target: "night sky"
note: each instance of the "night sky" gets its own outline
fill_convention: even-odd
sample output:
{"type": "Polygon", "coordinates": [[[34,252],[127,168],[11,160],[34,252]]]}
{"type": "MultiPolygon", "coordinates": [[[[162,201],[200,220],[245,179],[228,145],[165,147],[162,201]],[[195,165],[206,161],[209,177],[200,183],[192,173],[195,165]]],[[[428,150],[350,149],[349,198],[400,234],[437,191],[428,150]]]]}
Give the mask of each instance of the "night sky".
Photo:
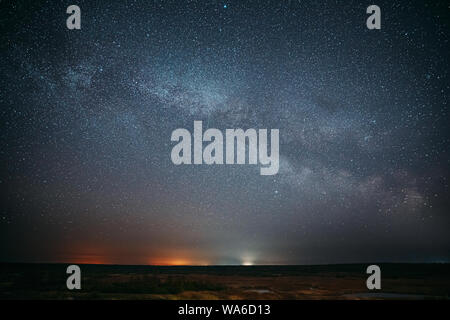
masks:
{"type": "Polygon", "coordinates": [[[449,146],[449,73],[448,69],[450,9],[447,3],[392,1],[268,1],[0,1],[0,194],[0,261],[100,263],[173,265],[178,264],[306,264],[364,262],[446,262],[450,261],[449,146]],[[262,176],[259,165],[173,165],[170,156],[174,143],[170,140],[173,129],[186,128],[192,132],[194,120],[202,120],[204,128],[263,128],[280,130],[280,169],[277,175],[262,176]],[[381,7],[381,30],[366,29],[366,8],[373,3],[381,7]],[[81,30],[66,29],[67,7],[73,3],[81,7],[81,30]]]}

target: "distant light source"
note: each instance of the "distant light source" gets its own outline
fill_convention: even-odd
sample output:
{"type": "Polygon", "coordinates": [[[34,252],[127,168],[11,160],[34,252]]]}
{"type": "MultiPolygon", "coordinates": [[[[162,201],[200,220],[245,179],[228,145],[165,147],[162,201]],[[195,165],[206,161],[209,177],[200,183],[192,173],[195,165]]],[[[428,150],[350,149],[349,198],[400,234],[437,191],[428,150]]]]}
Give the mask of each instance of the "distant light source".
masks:
{"type": "Polygon", "coordinates": [[[252,266],[253,264],[253,263],[249,261],[245,261],[241,264],[244,266],[252,266]]]}

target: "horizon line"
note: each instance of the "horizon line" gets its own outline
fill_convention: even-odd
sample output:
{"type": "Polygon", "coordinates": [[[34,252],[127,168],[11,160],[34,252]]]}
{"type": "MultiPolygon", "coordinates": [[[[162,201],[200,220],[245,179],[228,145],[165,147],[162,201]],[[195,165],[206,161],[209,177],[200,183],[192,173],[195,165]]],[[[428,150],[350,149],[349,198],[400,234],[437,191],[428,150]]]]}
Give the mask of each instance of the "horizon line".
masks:
{"type": "Polygon", "coordinates": [[[421,262],[397,262],[393,261],[385,262],[380,261],[376,262],[358,262],[336,263],[329,263],[307,264],[254,264],[250,265],[240,264],[182,264],[171,264],[131,264],[109,263],[94,263],[72,262],[20,262],[0,261],[0,264],[42,264],[65,265],[70,265],[74,264],[79,265],[106,266],[118,266],[131,267],[135,266],[142,267],[248,267],[270,267],[275,266],[280,267],[303,266],[332,266],[345,265],[378,264],[450,264],[449,261],[421,262]]]}

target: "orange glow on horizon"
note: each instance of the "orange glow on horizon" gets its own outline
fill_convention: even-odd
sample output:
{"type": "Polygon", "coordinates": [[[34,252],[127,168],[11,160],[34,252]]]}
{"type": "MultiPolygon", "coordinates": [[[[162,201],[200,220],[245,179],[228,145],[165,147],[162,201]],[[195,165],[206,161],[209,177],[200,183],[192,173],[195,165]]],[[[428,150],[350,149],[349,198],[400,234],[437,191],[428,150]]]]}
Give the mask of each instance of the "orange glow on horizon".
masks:
{"type": "Polygon", "coordinates": [[[168,266],[178,266],[189,265],[191,264],[189,261],[180,259],[174,259],[170,260],[151,260],[149,264],[151,265],[168,266]]]}
{"type": "Polygon", "coordinates": [[[75,255],[72,257],[63,257],[52,262],[61,263],[84,264],[103,265],[101,264],[109,265],[142,265],[165,266],[207,266],[212,264],[208,261],[202,260],[198,260],[183,258],[177,258],[167,257],[142,259],[142,257],[130,258],[113,257],[109,257],[98,255],[75,255]]]}
{"type": "Polygon", "coordinates": [[[211,263],[205,261],[188,259],[186,258],[174,258],[168,257],[166,258],[150,258],[149,257],[147,265],[164,266],[193,266],[191,265],[198,266],[203,266],[208,265],[211,263]]]}
{"type": "Polygon", "coordinates": [[[139,251],[131,253],[124,250],[114,250],[108,247],[98,245],[94,247],[90,246],[83,247],[79,246],[78,250],[64,253],[59,256],[58,262],[80,264],[104,264],[127,265],[144,265],[167,266],[200,266],[211,265],[211,261],[199,256],[193,252],[187,252],[187,250],[169,249],[162,251],[161,249],[156,252],[147,253],[146,255],[142,255],[139,251]]]}

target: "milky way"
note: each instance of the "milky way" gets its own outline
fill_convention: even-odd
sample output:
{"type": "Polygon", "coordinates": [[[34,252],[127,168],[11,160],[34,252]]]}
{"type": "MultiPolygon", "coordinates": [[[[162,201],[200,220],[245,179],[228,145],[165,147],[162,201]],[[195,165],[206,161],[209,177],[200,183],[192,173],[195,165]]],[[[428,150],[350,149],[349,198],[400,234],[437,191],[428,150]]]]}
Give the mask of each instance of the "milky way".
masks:
{"type": "Polygon", "coordinates": [[[434,1],[407,4],[377,1],[382,11],[382,30],[366,29],[366,7],[372,3],[348,1],[344,5],[331,1],[111,1],[95,4],[91,1],[76,1],[81,9],[81,30],[66,29],[66,4],[40,1],[1,3],[0,113],[1,117],[0,184],[1,195],[0,232],[0,261],[49,261],[140,264],[292,264],[394,261],[448,261],[450,257],[448,96],[449,6],[434,1]],[[205,128],[275,128],[280,130],[280,172],[275,176],[260,176],[258,166],[247,165],[227,166],[175,166],[170,159],[172,130],[193,127],[193,120],[202,120],[205,128]]]}

